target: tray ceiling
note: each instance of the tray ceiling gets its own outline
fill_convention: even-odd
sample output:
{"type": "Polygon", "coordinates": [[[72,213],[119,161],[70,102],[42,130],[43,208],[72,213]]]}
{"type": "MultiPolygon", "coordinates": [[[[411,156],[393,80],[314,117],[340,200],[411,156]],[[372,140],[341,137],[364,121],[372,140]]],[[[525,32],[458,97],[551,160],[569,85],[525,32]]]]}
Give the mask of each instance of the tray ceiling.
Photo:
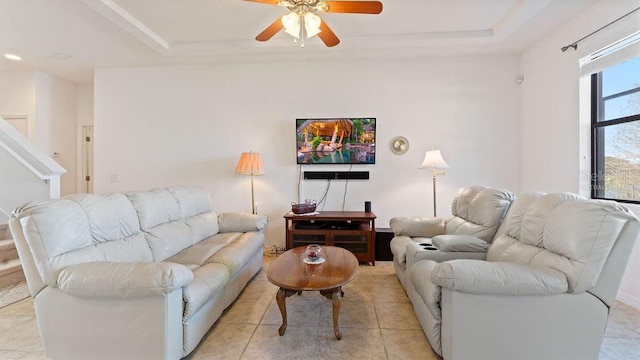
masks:
{"type": "Polygon", "coordinates": [[[278,17],[288,13],[285,8],[237,0],[3,0],[0,4],[0,53],[18,53],[24,59],[20,62],[0,61],[0,70],[30,69],[43,71],[76,82],[91,83],[93,69],[104,67],[178,65],[238,62],[302,61],[309,59],[339,59],[345,56],[369,58],[399,56],[434,56],[503,53],[518,53],[540,37],[589,5],[593,0],[385,0],[381,15],[341,14],[321,14],[342,41],[336,48],[326,48],[318,38],[309,39],[304,50],[294,44],[291,37],[283,32],[278,33],[270,42],[262,43],[254,40],[255,36],[278,17]]]}

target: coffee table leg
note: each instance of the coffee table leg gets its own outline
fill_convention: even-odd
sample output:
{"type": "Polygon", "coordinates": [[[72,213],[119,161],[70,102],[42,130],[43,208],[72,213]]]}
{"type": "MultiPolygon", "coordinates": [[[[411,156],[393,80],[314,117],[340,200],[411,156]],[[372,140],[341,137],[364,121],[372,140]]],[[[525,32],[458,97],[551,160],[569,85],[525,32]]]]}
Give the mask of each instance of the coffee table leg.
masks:
{"type": "Polygon", "coordinates": [[[342,335],[338,327],[338,320],[341,304],[342,293],[341,288],[338,288],[333,291],[332,295],[333,311],[333,319],[334,333],[337,339],[341,341],[342,335]]]}
{"type": "Polygon", "coordinates": [[[283,336],[286,330],[287,326],[287,317],[285,301],[286,297],[286,289],[280,288],[276,296],[277,303],[280,310],[282,316],[283,322],[280,328],[279,329],[279,336],[283,336]]]}
{"type": "Polygon", "coordinates": [[[333,308],[333,317],[334,333],[337,339],[341,341],[342,335],[338,327],[338,322],[339,314],[341,306],[341,299],[345,293],[341,290],[341,286],[333,289],[320,291],[321,295],[327,298],[332,300],[333,308]]]}

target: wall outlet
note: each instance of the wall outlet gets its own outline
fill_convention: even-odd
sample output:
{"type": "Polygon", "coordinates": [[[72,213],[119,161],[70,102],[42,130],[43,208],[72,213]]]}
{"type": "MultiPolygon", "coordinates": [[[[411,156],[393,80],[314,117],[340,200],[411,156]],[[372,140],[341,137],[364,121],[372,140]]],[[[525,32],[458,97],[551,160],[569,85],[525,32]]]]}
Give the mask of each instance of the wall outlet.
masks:
{"type": "Polygon", "coordinates": [[[114,174],[110,175],[110,182],[113,183],[118,183],[119,181],[119,175],[117,174],[114,174]]]}

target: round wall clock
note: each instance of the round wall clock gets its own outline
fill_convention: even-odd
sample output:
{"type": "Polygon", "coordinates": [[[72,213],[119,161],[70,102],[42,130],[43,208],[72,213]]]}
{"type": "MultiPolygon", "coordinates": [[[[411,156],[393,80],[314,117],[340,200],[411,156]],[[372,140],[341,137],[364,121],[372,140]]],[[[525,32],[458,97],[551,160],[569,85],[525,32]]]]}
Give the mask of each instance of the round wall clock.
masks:
{"type": "Polygon", "coordinates": [[[408,140],[404,137],[400,136],[393,138],[391,142],[391,148],[392,152],[399,155],[407,152],[409,148],[409,144],[408,140]]]}

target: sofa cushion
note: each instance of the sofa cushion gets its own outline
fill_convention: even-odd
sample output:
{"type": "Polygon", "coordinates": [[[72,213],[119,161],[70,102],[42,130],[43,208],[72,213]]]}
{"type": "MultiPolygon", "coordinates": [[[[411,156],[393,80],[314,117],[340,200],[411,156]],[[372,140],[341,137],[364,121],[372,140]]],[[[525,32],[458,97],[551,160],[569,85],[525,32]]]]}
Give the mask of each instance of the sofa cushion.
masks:
{"type": "Polygon", "coordinates": [[[102,255],[104,261],[124,262],[143,261],[152,261],[152,255],[145,237],[141,232],[137,214],[133,206],[123,194],[112,193],[103,195],[85,194],[70,195],[66,198],[79,204],[86,214],[90,229],[93,247],[102,255]]]}
{"type": "Polygon", "coordinates": [[[241,234],[239,237],[228,245],[216,252],[207,262],[223,263],[228,269],[232,279],[249,261],[254,255],[262,250],[263,243],[260,239],[261,235],[255,232],[241,234]]]}
{"type": "Polygon", "coordinates": [[[68,199],[62,199],[33,204],[29,204],[19,210],[30,215],[20,219],[27,240],[35,253],[36,262],[42,261],[46,262],[51,258],[92,245],[91,230],[86,214],[80,205],[68,199]],[[39,258],[40,254],[44,258],[39,258]]]}
{"type": "Polygon", "coordinates": [[[160,225],[146,231],[147,240],[152,252],[154,261],[162,261],[193,245],[193,238],[191,230],[183,221],[176,221],[160,225]]]}
{"type": "Polygon", "coordinates": [[[206,238],[216,234],[219,230],[217,216],[211,212],[210,199],[204,191],[198,188],[177,188],[157,189],[144,192],[130,192],[126,194],[136,210],[142,228],[145,232],[154,261],[162,261],[174,255],[192,245],[206,238]]]}
{"type": "Polygon", "coordinates": [[[486,242],[474,236],[468,235],[441,235],[433,237],[432,242],[439,250],[447,252],[486,252],[490,246],[486,242]]]}
{"type": "Polygon", "coordinates": [[[136,210],[140,223],[141,229],[147,231],[157,226],[182,219],[182,214],[177,202],[168,190],[164,189],[155,189],[150,191],[138,192],[130,192],[125,194],[131,202],[136,210]]]}
{"type": "Polygon", "coordinates": [[[172,262],[188,266],[193,265],[201,266],[206,263],[208,259],[221,249],[227,245],[225,242],[217,242],[203,241],[195,245],[191,246],[172,256],[163,261],[172,262]]]}
{"type": "Polygon", "coordinates": [[[554,214],[557,207],[566,202],[572,200],[580,199],[580,195],[569,193],[558,193],[545,195],[538,198],[525,214],[521,222],[521,228],[520,241],[527,244],[539,247],[543,242],[547,221],[552,220],[554,216],[559,214],[554,214]]]}
{"type": "Polygon", "coordinates": [[[153,257],[144,233],[140,233],[135,235],[126,237],[124,239],[108,241],[94,246],[99,253],[102,254],[104,261],[124,262],[145,261],[153,261],[153,257]]]}
{"type": "Polygon", "coordinates": [[[212,212],[212,206],[209,194],[204,189],[195,187],[171,187],[167,189],[177,202],[180,209],[182,219],[196,216],[202,214],[212,212]]]}
{"type": "Polygon", "coordinates": [[[207,238],[216,235],[219,231],[217,215],[212,212],[200,214],[189,218],[184,219],[185,224],[191,229],[192,237],[192,241],[194,244],[207,238]]]}
{"type": "Polygon", "coordinates": [[[431,281],[436,285],[467,293],[505,295],[549,295],[567,293],[567,280],[565,275],[561,272],[550,268],[530,265],[504,262],[492,262],[477,260],[458,259],[440,263],[431,271],[431,281]]]}
{"type": "Polygon", "coordinates": [[[228,269],[224,264],[214,263],[208,263],[193,270],[193,282],[186,287],[183,293],[183,299],[185,303],[185,307],[183,321],[186,321],[201,308],[204,304],[213,299],[216,294],[224,294],[223,290],[230,280],[230,275],[228,269]]]}
{"type": "Polygon", "coordinates": [[[227,245],[238,239],[243,233],[239,232],[226,232],[224,233],[219,233],[204,240],[203,239],[203,244],[210,243],[218,243],[227,245]]]}
{"type": "Polygon", "coordinates": [[[445,231],[446,234],[458,234],[473,235],[490,244],[493,239],[495,234],[502,221],[504,216],[515,197],[511,192],[505,190],[476,185],[462,188],[457,193],[452,203],[452,217],[447,220],[445,231]]]}
{"type": "Polygon", "coordinates": [[[140,233],[140,226],[136,212],[132,205],[124,195],[114,193],[100,196],[92,194],[75,194],[65,198],[75,202],[82,207],[90,224],[91,235],[93,239],[93,243],[101,243],[114,240],[117,240],[140,233]]]}
{"type": "Polygon", "coordinates": [[[193,244],[218,233],[219,229],[217,215],[213,212],[210,198],[208,193],[203,189],[195,187],[173,187],[167,189],[177,202],[181,214],[181,218],[185,219],[185,223],[191,228],[193,237],[193,244]]]}

